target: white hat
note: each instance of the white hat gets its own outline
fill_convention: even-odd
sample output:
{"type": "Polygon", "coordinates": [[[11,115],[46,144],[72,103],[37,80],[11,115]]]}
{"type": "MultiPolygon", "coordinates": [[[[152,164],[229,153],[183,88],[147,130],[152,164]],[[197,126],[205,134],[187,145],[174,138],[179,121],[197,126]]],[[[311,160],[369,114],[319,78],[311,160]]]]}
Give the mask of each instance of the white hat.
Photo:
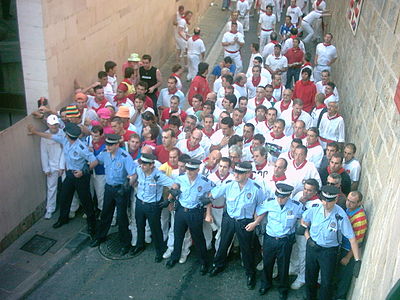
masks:
{"type": "Polygon", "coordinates": [[[60,124],[58,117],[55,115],[53,114],[48,116],[46,122],[47,120],[47,124],[51,125],[60,124]]]}

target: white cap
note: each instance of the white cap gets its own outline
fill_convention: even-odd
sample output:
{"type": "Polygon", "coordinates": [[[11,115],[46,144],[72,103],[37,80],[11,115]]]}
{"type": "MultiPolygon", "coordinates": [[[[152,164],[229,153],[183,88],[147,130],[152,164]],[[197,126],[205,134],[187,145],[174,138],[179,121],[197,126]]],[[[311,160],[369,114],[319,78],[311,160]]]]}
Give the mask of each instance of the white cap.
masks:
{"type": "Polygon", "coordinates": [[[47,120],[47,124],[52,125],[58,124],[60,123],[58,117],[55,115],[53,114],[48,116],[46,122],[47,120]]]}

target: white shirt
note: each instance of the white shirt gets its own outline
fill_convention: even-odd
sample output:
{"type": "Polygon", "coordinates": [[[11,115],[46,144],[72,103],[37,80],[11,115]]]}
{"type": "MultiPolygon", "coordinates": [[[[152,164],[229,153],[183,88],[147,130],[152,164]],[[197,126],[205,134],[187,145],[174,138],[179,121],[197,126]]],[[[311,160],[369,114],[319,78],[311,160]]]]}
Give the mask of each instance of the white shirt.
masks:
{"type": "MultiPolygon", "coordinates": [[[[238,38],[238,42],[242,43],[246,42],[244,40],[244,36],[243,34],[239,32],[235,33],[231,33],[230,30],[223,35],[222,42],[224,43],[229,42],[233,42],[236,36],[238,38]]],[[[240,49],[241,47],[237,42],[232,45],[224,46],[224,50],[232,54],[231,52],[238,52],[240,49]]]]}
{"type": "Polygon", "coordinates": [[[157,103],[157,106],[161,106],[168,107],[170,106],[170,100],[173,95],[178,96],[180,100],[179,107],[182,109],[185,101],[185,96],[182,91],[178,90],[173,94],[170,94],[168,88],[164,88],[160,90],[160,92],[157,103]]]}
{"type": "Polygon", "coordinates": [[[222,86],[222,80],[221,76],[217,78],[214,82],[213,87],[213,91],[216,93],[218,93],[219,90],[222,86]]]}
{"type": "Polygon", "coordinates": [[[205,153],[203,147],[202,148],[200,144],[197,149],[191,151],[188,149],[187,144],[188,140],[186,139],[181,139],[176,145],[177,148],[184,154],[188,154],[192,159],[196,159],[201,160],[205,159],[205,153]]]}
{"type": "Polygon", "coordinates": [[[253,119],[255,115],[255,111],[251,109],[247,108],[246,111],[245,116],[244,114],[243,121],[244,123],[248,123],[249,121],[249,120],[253,119]]]}
{"type": "MultiPolygon", "coordinates": [[[[251,76],[247,81],[246,86],[247,90],[248,98],[254,98],[256,95],[256,88],[260,86],[263,87],[264,87],[271,82],[267,77],[261,76],[261,79],[258,85],[256,86],[254,86],[252,80],[253,80],[253,76],[251,76]]],[[[268,71],[267,72],[269,75],[270,78],[270,75],[268,71]]]]}
{"type": "Polygon", "coordinates": [[[297,6],[293,8],[294,7],[289,6],[286,14],[287,16],[291,16],[291,20],[292,24],[297,25],[298,21],[299,23],[299,18],[301,18],[303,14],[303,13],[300,7],[297,6]]]}
{"type": "Polygon", "coordinates": [[[317,169],[320,167],[322,159],[324,155],[324,151],[321,145],[319,143],[319,145],[309,148],[307,144],[307,160],[314,163],[314,164],[317,169]]]}
{"type": "Polygon", "coordinates": [[[237,1],[237,6],[236,8],[240,15],[240,17],[244,17],[244,16],[248,15],[249,9],[250,11],[250,6],[247,0],[246,0],[242,2],[241,1],[237,1]]]}
{"type": "MultiPolygon", "coordinates": [[[[41,160],[43,172],[47,173],[48,172],[55,172],[59,170],[65,170],[65,159],[63,151],[63,148],[61,144],[51,139],[41,138],[40,141],[41,160]]],[[[54,134],[58,136],[63,136],[64,132],[60,129],[59,129],[57,134],[54,134]]],[[[50,130],[46,130],[45,133],[50,133],[50,130]]]]}
{"type": "MultiPolygon", "coordinates": [[[[293,132],[294,121],[292,119],[293,106],[284,111],[279,117],[285,121],[285,134],[290,136],[293,132]]],[[[312,122],[312,118],[311,117],[307,112],[303,111],[302,111],[298,119],[304,121],[305,125],[305,129],[307,129],[311,126],[312,122]]]]}
{"type": "MultiPolygon", "coordinates": [[[[222,140],[224,137],[223,132],[222,134],[222,129],[219,129],[211,135],[210,140],[212,145],[219,145],[222,140]]],[[[220,149],[221,154],[222,156],[226,156],[228,155],[224,155],[223,152],[226,153],[228,150],[228,144],[225,145],[225,146],[220,149]]]]}
{"type": "MultiPolygon", "coordinates": [[[[276,102],[274,106],[275,109],[277,109],[277,118],[281,118],[280,117],[282,113],[281,106],[281,104],[283,100],[276,102]]],[[[291,108],[292,108],[293,101],[291,101],[289,105],[288,109],[291,108]]]]}
{"type": "MultiPolygon", "coordinates": [[[[100,103],[99,105],[95,100],[95,97],[90,95],[88,95],[87,106],[90,109],[96,110],[100,107],[100,103]]],[[[111,106],[114,101],[112,100],[111,102],[106,99],[107,101],[105,105],[106,106],[111,106]]]]}
{"type": "MultiPolygon", "coordinates": [[[[248,97],[247,93],[247,89],[246,86],[247,80],[245,84],[243,85],[245,86],[241,86],[236,83],[233,84],[234,90],[238,92],[240,96],[239,97],[243,96],[247,98],[248,97]]],[[[237,99],[238,101],[239,103],[239,98],[237,99]]]]}
{"type": "Polygon", "coordinates": [[[277,88],[273,87],[273,92],[272,96],[276,99],[275,100],[279,102],[281,100],[283,92],[285,88],[283,84],[282,84],[277,88]]]}
{"type": "MultiPolygon", "coordinates": [[[[224,110],[224,108],[222,106],[222,101],[225,96],[225,88],[221,86],[221,87],[218,91],[217,96],[216,107],[220,107],[219,108],[224,110]]],[[[240,95],[239,90],[238,92],[235,88],[234,90],[234,94],[238,100],[237,103],[238,105],[240,95]]]]}
{"type": "MultiPolygon", "coordinates": [[[[326,10],[327,5],[325,1],[322,1],[319,5],[320,10],[318,11],[322,11],[326,10]]],[[[312,8],[315,10],[317,10],[317,1],[314,1],[312,5],[312,8]]]]}
{"type": "Polygon", "coordinates": [[[307,161],[303,166],[303,164],[299,167],[295,167],[295,161],[293,161],[289,163],[287,168],[286,175],[293,183],[294,181],[294,187],[293,194],[295,194],[300,191],[303,190],[303,180],[309,179],[312,178],[317,180],[320,186],[322,186],[322,183],[318,172],[315,166],[312,162],[307,161]]]}
{"type": "Polygon", "coordinates": [[[187,45],[187,51],[188,55],[197,55],[199,56],[206,51],[204,43],[202,39],[200,38],[195,41],[194,42],[192,37],[191,36],[188,40],[187,45]]]}
{"type": "Polygon", "coordinates": [[[117,82],[117,78],[114,74],[114,76],[109,76],[108,74],[107,79],[108,77],[108,82],[111,86],[114,94],[116,93],[118,84],[117,82]]]}
{"type": "Polygon", "coordinates": [[[317,61],[317,65],[322,66],[327,66],[327,64],[335,58],[337,58],[337,54],[336,47],[332,45],[326,46],[323,43],[319,43],[316,48],[316,54],[318,57],[317,61]]]}
{"type": "MultiPolygon", "coordinates": [[[[286,54],[289,49],[293,47],[293,38],[289,38],[283,43],[282,47],[282,51],[281,51],[283,55],[286,54]]],[[[302,53],[306,53],[305,48],[303,41],[300,41],[299,48],[304,52],[302,53]]]]}
{"type": "Polygon", "coordinates": [[[325,107],[320,108],[314,107],[312,111],[311,110],[312,124],[311,128],[312,127],[319,127],[317,126],[318,124],[318,120],[321,113],[324,108],[325,107]]]}
{"type": "Polygon", "coordinates": [[[320,137],[330,140],[340,142],[344,142],[345,140],[345,126],[343,118],[341,116],[331,119],[328,118],[328,114],[327,112],[322,116],[319,128],[320,133],[320,137]]]}
{"type": "Polygon", "coordinates": [[[186,42],[179,34],[178,31],[179,33],[179,28],[182,28],[184,32],[184,34],[188,34],[188,28],[186,20],[184,18],[180,18],[177,23],[177,27],[176,36],[177,39],[180,39],[186,42]]]}
{"type": "Polygon", "coordinates": [[[278,158],[281,153],[289,150],[291,141],[290,137],[286,136],[284,136],[278,139],[273,137],[271,134],[273,133],[271,131],[269,134],[265,135],[266,141],[266,146],[269,153],[268,157],[268,161],[273,162],[275,162],[278,158]]]}
{"type": "MultiPolygon", "coordinates": [[[[319,199],[315,199],[313,200],[309,200],[302,204],[304,205],[305,209],[309,209],[311,208],[313,204],[321,204],[322,206],[322,201],[319,199]]],[[[300,199],[303,195],[303,191],[299,191],[293,198],[293,200],[299,201],[300,199]]]]}
{"type": "Polygon", "coordinates": [[[309,25],[313,25],[314,22],[321,17],[322,13],[320,11],[316,11],[314,10],[309,13],[303,18],[303,22],[305,22],[309,24],[309,25]]]}
{"type": "MultiPolygon", "coordinates": [[[[103,86],[104,96],[107,100],[108,101],[111,103],[114,101],[114,98],[116,94],[117,93],[113,91],[113,88],[111,84],[109,83],[108,82],[106,86],[103,86]]],[[[88,95],[88,99],[90,96],[91,95],[88,95]]]]}
{"type": "Polygon", "coordinates": [[[359,161],[353,158],[349,162],[345,162],[343,163],[343,167],[349,175],[352,182],[358,182],[360,178],[361,166],[359,161]]]}
{"type": "Polygon", "coordinates": [[[265,62],[265,64],[269,67],[274,71],[278,69],[287,68],[288,66],[288,61],[286,57],[281,55],[278,57],[277,57],[273,54],[272,54],[268,56],[265,62]]]}
{"type": "Polygon", "coordinates": [[[241,122],[243,123],[240,123],[240,124],[236,126],[234,124],[233,129],[236,135],[242,136],[243,134],[243,130],[245,123],[241,122]]]}
{"type": "MultiPolygon", "coordinates": [[[[243,24],[237,20],[236,22],[237,24],[237,28],[238,32],[242,33],[244,36],[243,24]]],[[[231,25],[232,21],[228,21],[225,27],[225,31],[228,32],[231,30],[231,25]]]]}
{"type": "Polygon", "coordinates": [[[248,77],[250,77],[251,76],[252,72],[252,68],[254,64],[253,61],[255,57],[258,57],[263,58],[261,54],[259,53],[252,53],[250,58],[249,63],[248,69],[246,75],[248,77]],[[248,75],[249,73],[250,75],[248,75]]]}
{"type": "MultiPolygon", "coordinates": [[[[249,108],[255,111],[257,106],[258,106],[256,103],[256,99],[255,97],[250,99],[249,98],[248,104],[248,108],[249,108]]],[[[263,105],[267,108],[273,107],[272,106],[270,102],[269,102],[267,98],[263,98],[266,99],[262,102],[264,103],[259,104],[259,105],[263,105]]]]}
{"type": "Polygon", "coordinates": [[[274,52],[274,48],[276,44],[279,44],[277,43],[270,42],[268,43],[264,46],[263,52],[262,50],[262,54],[264,61],[265,61],[268,56],[273,54],[274,52]]]}
{"type": "Polygon", "coordinates": [[[264,135],[264,136],[269,134],[272,131],[273,127],[274,126],[268,127],[267,122],[268,121],[263,121],[265,122],[260,122],[255,125],[255,134],[259,133],[264,135]]]}
{"type": "Polygon", "coordinates": [[[276,22],[276,18],[275,14],[270,15],[270,16],[264,13],[265,14],[260,14],[259,21],[260,26],[261,24],[261,32],[264,31],[271,31],[274,29],[276,22]]]}
{"type": "MultiPolygon", "coordinates": [[[[317,93],[321,93],[325,94],[325,89],[326,85],[323,84],[322,80],[315,83],[317,89],[317,93]]],[[[335,88],[333,92],[333,93],[337,99],[338,102],[339,100],[339,95],[336,85],[335,88]]]]}
{"type": "MultiPolygon", "coordinates": [[[[272,80],[271,75],[268,70],[263,67],[261,67],[261,71],[260,75],[266,78],[267,78],[269,84],[272,80]]],[[[251,68],[249,73],[249,70],[246,74],[246,77],[249,78],[253,76],[252,70],[251,68]]]]}

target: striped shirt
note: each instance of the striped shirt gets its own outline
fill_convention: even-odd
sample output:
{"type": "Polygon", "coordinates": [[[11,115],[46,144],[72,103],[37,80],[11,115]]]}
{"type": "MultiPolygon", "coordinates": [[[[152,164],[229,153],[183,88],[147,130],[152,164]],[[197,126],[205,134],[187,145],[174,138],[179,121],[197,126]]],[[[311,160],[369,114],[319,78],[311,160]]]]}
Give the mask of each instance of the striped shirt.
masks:
{"type": "MultiPolygon", "coordinates": [[[[356,239],[359,245],[363,242],[367,228],[367,220],[366,216],[365,211],[362,207],[360,207],[353,211],[349,211],[347,208],[346,212],[348,216],[352,226],[355,236],[356,239]]],[[[351,250],[351,248],[349,240],[343,236],[342,248],[343,248],[349,251],[351,250]]]]}

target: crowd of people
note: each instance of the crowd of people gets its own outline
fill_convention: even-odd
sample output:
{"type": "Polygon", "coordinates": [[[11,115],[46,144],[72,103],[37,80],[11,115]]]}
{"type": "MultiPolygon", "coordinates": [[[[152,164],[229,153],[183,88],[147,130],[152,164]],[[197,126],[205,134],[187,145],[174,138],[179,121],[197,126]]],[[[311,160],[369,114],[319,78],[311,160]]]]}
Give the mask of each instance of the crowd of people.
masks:
{"type": "Polygon", "coordinates": [[[363,196],[358,190],[361,166],[355,155],[357,146],[345,139],[345,123],[339,112],[339,92],[331,77],[331,67],[338,57],[331,32],[319,37],[324,30],[322,17],[329,16],[325,1],[238,0],[235,8],[228,0],[224,0],[222,10],[231,9],[231,15],[221,42],[225,58],[209,71],[209,65],[204,60],[206,51],[199,27],[194,27],[193,36],[188,33],[193,13],[180,6],[175,20],[176,62],[168,78],[164,79],[159,69],[152,65],[152,56],[133,53],[122,66],[123,80],[116,78],[117,64],[111,60],[104,63],[104,70],[98,71],[98,81],[85,88],[76,83],[74,102],[58,111],[52,111],[47,100],[41,97],[36,115],[46,121],[48,129],[42,133],[29,124],[28,133],[40,136],[43,171],[47,177],[47,204],[45,218],[50,220],[56,209],[57,186],[61,186],[59,218],[53,227],[58,228],[69,222],[81,203],[94,248],[105,241],[111,225],[117,225],[122,248],[120,254],[138,256],[146,249],[146,243],[154,243],[156,263],[167,259],[166,267],[170,269],[177,263],[185,263],[193,243],[199,255],[201,275],[215,276],[224,270],[229,252],[238,245],[248,288],[255,289],[257,269],[261,271],[260,296],[268,293],[276,276],[280,299],[287,299],[290,288],[298,289],[305,285],[306,299],[345,299],[354,273],[357,278],[360,267],[360,250],[367,228],[367,220],[362,204],[363,196]],[[245,45],[245,35],[251,30],[256,31],[260,41],[251,44],[251,56],[248,69],[244,72],[240,49],[245,45]],[[251,28],[250,17],[258,17],[258,28],[251,28]],[[186,71],[189,84],[187,92],[183,87],[183,75],[186,71]],[[213,247],[216,253],[211,263],[208,254],[213,247]],[[296,279],[290,286],[289,275],[297,275],[296,279]],[[314,41],[323,39],[312,52],[314,41]],[[278,29],[281,16],[285,19],[278,29]]]}

